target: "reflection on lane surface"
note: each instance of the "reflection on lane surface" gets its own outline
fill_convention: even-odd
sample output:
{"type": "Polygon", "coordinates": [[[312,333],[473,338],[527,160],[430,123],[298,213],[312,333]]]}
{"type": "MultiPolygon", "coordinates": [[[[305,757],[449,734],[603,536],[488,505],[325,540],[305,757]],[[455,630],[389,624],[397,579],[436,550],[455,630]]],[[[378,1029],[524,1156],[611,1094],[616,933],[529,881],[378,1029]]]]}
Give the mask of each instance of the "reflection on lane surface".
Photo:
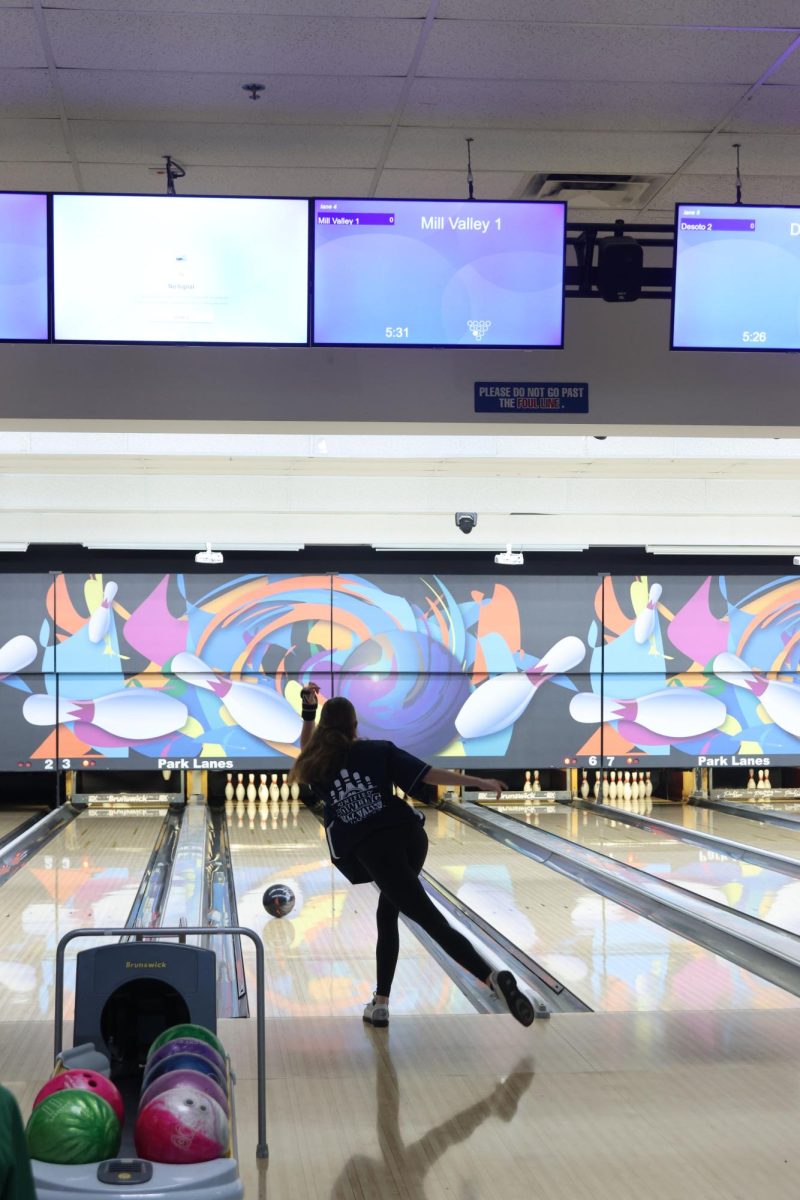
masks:
{"type": "MultiPolygon", "coordinates": [[[[800,933],[800,879],[734,859],[728,855],[682,842],[665,831],[651,831],[598,815],[579,808],[569,807],[558,813],[537,814],[539,828],[562,836],[632,867],[639,869],[745,914],[753,916],[793,933],[800,933]]],[[[746,829],[737,831],[739,841],[747,842],[746,829]]],[[[760,827],[746,820],[739,820],[739,827],[752,824],[755,831],[760,827]]],[[[790,830],[789,839],[795,836],[790,830]]]]}
{"type": "MultiPolygon", "coordinates": [[[[375,909],[378,895],[371,885],[352,886],[331,866],[323,828],[314,814],[295,802],[257,806],[227,805],[230,841],[240,924],[251,927],[263,938],[266,954],[267,1015],[271,1017],[358,1015],[375,987],[375,909]],[[261,899],[268,885],[287,883],[295,893],[296,904],[289,916],[279,919],[266,916],[261,899]]],[[[400,958],[390,1001],[393,1014],[414,1013],[475,1012],[471,1005],[407,928],[400,924],[400,958]]],[[[243,947],[250,996],[255,996],[251,955],[246,943],[243,947]]]]}
{"type": "MultiPolygon", "coordinates": [[[[558,978],[594,1010],[611,1011],[800,1007],[800,999],[556,873],[443,813],[431,813],[427,825],[431,846],[427,867],[431,874],[558,978]]],[[[549,832],[565,834],[571,811],[559,808],[553,812],[549,832]]]]}
{"type": "MultiPolygon", "coordinates": [[[[164,816],[160,811],[100,810],[82,813],[0,889],[0,1020],[27,1020],[50,1017],[53,1011],[55,949],[60,938],[68,931],[79,927],[124,925],[164,816]]],[[[74,997],[74,965],[76,952],[108,939],[88,939],[73,944],[67,955],[65,974],[65,1017],[71,1017],[74,997]]]]}

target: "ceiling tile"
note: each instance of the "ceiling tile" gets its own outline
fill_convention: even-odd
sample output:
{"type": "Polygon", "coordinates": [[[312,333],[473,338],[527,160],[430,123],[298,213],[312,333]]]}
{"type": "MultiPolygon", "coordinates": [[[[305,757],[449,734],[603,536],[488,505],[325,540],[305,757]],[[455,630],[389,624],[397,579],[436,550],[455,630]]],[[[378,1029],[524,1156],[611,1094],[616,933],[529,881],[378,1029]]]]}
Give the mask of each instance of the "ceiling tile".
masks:
{"type": "MultiPolygon", "coordinates": [[[[716,26],[753,28],[786,27],[791,28],[798,25],[797,0],[760,0],[756,7],[751,0],[670,0],[667,6],[663,0],[601,0],[560,0],[557,10],[558,19],[565,22],[599,24],[716,26]]],[[[489,7],[484,0],[441,0],[436,15],[441,18],[487,20],[495,22],[513,20],[553,21],[554,7],[550,0],[494,0],[489,7]]]]}
{"type": "Polygon", "coordinates": [[[416,125],[524,128],[554,130],[708,130],[716,124],[744,93],[742,84],[690,84],[606,82],[599,89],[596,83],[566,80],[554,88],[552,82],[537,80],[415,79],[401,124],[416,125]]]}
{"type": "MultiPolygon", "coordinates": [[[[481,134],[473,146],[473,161],[483,169],[493,171],[533,171],[564,170],[588,172],[669,172],[676,169],[698,144],[698,134],[648,133],[544,132],[494,129],[481,134]]],[[[471,130],[402,128],[397,131],[386,166],[400,168],[463,169],[465,154],[464,138],[471,130]]]]}
{"type": "Polygon", "coordinates": [[[531,22],[435,21],[417,73],[421,76],[512,79],[519,78],[634,81],[651,82],[753,83],[793,39],[789,33],[648,27],[535,24],[531,22]]]}
{"type": "Polygon", "coordinates": [[[76,189],[76,180],[71,164],[67,162],[0,162],[0,190],[45,191],[71,191],[76,189]]]}
{"type": "Polygon", "coordinates": [[[14,119],[0,121],[0,161],[17,162],[46,160],[51,161],[66,160],[68,156],[65,145],[60,121],[56,119],[14,119]]]}
{"type": "MultiPolygon", "coordinates": [[[[466,185],[464,171],[424,171],[387,169],[382,172],[376,195],[380,197],[403,199],[408,198],[443,199],[466,198],[466,185]]],[[[478,199],[512,199],[526,177],[518,172],[475,171],[475,194],[478,199]]]]}
{"type": "Polygon", "coordinates": [[[32,9],[0,7],[0,68],[15,68],[46,67],[46,60],[41,45],[32,9]]]}
{"type": "Polygon", "coordinates": [[[185,167],[195,164],[230,166],[298,166],[368,168],[376,164],[386,131],[378,126],[341,127],[335,126],[267,126],[189,123],[143,123],[76,121],[71,123],[78,159],[84,162],[139,163],[156,166],[164,154],[169,153],[185,167]]]}
{"type": "Polygon", "coordinates": [[[0,70],[0,112],[4,118],[38,117],[57,116],[58,106],[48,70],[44,68],[35,69],[0,70]]]}
{"type": "Polygon", "coordinates": [[[766,85],[758,89],[751,98],[739,106],[738,110],[726,127],[732,131],[752,131],[800,133],[800,86],[785,85],[781,86],[766,85]]]}
{"type": "MultiPolygon", "coordinates": [[[[735,186],[732,172],[726,174],[702,174],[682,175],[669,182],[656,200],[654,207],[668,212],[672,220],[675,203],[735,203],[735,186]]],[[[745,177],[743,191],[745,203],[761,204],[800,205],[800,175],[794,176],[777,176],[745,177]]]]}
{"type": "Polygon", "coordinates": [[[271,79],[265,74],[254,76],[254,82],[265,82],[266,90],[254,103],[242,89],[242,73],[231,74],[191,72],[177,73],[64,69],[57,73],[69,117],[155,121],[204,121],[264,124],[390,124],[403,85],[400,77],[283,76],[271,79]]]}
{"type": "MultiPolygon", "coordinates": [[[[319,16],[365,18],[420,18],[425,16],[428,6],[427,0],[223,0],[180,0],[51,0],[43,4],[44,9],[60,9],[150,13],[211,14],[238,14],[276,16],[319,16]]],[[[18,0],[0,0],[0,7],[3,3],[16,4],[18,0]]]]}
{"type": "Polygon", "coordinates": [[[725,131],[712,139],[704,151],[690,164],[689,172],[701,174],[728,174],[732,177],[735,166],[735,154],[731,143],[738,140],[741,144],[741,169],[744,177],[759,175],[800,175],[800,134],[755,134],[751,133],[735,134],[725,131]]]}
{"type": "Polygon", "coordinates": [[[103,68],[107,70],[139,70],[144,62],[150,70],[241,72],[242,82],[267,74],[406,75],[421,25],[421,21],[401,20],[304,17],[255,17],[243,15],[87,12],[49,9],[46,18],[57,66],[62,67],[103,68]]]}
{"type": "MultiPolygon", "coordinates": [[[[359,170],[312,168],[288,168],[276,169],[249,167],[232,170],[222,167],[200,166],[191,168],[185,179],[178,184],[179,194],[217,195],[296,196],[328,195],[335,196],[365,196],[372,176],[372,171],[359,170]]],[[[90,163],[80,165],[86,191],[105,192],[163,193],[165,189],[164,179],[147,171],[142,165],[90,163]]]]}

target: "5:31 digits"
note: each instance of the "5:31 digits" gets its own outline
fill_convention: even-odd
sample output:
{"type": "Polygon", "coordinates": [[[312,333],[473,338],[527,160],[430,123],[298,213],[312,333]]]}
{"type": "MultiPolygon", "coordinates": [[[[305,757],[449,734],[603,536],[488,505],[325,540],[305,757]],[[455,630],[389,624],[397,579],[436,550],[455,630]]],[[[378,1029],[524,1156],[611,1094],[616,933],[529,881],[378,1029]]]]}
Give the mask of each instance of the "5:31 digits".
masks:
{"type": "Polygon", "coordinates": [[[384,333],[386,339],[397,340],[408,339],[409,335],[409,327],[400,327],[386,326],[384,333]]]}

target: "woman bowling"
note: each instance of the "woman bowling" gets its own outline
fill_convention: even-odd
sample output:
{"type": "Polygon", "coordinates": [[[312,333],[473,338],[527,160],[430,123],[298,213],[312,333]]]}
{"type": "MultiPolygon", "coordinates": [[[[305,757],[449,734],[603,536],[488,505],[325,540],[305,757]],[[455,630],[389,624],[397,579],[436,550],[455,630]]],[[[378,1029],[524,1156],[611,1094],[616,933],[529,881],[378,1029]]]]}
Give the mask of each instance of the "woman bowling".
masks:
{"type": "Polygon", "coordinates": [[[389,1024],[389,998],[399,952],[399,913],[414,921],[460,965],[489,987],[509,1012],[523,1025],[531,1025],[535,1010],[509,970],[493,970],[463,935],[453,928],[428,897],[419,879],[429,844],[424,828],[424,817],[393,793],[392,784],[411,795],[418,783],[478,787],[501,794],[506,784],[432,767],[388,741],[357,738],[357,714],[349,699],[334,697],[323,706],[316,728],[319,686],[313,682],[302,689],[301,751],[291,774],[292,781],[309,785],[324,807],[324,821],[332,862],[352,883],[375,882],[380,893],[377,909],[377,984],[375,994],[364,1010],[364,1021],[383,1028],[389,1024]]]}

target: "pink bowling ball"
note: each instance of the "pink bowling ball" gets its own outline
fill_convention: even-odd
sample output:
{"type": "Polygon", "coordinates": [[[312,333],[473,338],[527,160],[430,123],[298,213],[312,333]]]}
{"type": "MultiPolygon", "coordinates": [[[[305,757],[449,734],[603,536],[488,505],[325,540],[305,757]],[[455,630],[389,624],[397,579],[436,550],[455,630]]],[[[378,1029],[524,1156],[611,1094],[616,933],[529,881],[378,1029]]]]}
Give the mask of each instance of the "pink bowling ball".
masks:
{"type": "Polygon", "coordinates": [[[162,1075],[144,1088],[139,1101],[140,1111],[149,1102],[165,1092],[179,1086],[189,1086],[193,1087],[209,1096],[218,1103],[226,1115],[230,1115],[227,1095],[214,1079],[200,1072],[189,1069],[185,1069],[162,1075]]]}
{"type": "Polygon", "coordinates": [[[50,1095],[66,1089],[78,1089],[92,1092],[106,1101],[111,1107],[120,1123],[124,1122],[124,1105],[119,1090],[110,1079],[93,1070],[76,1068],[64,1071],[52,1077],[39,1091],[34,1101],[34,1108],[50,1095]]]}
{"type": "Polygon", "coordinates": [[[136,1151],[139,1156],[150,1161],[172,1164],[185,1164],[209,1161],[226,1155],[229,1142],[228,1121],[220,1105],[209,1096],[195,1088],[185,1085],[172,1088],[151,1100],[141,1108],[136,1123],[134,1136],[136,1151]]]}

